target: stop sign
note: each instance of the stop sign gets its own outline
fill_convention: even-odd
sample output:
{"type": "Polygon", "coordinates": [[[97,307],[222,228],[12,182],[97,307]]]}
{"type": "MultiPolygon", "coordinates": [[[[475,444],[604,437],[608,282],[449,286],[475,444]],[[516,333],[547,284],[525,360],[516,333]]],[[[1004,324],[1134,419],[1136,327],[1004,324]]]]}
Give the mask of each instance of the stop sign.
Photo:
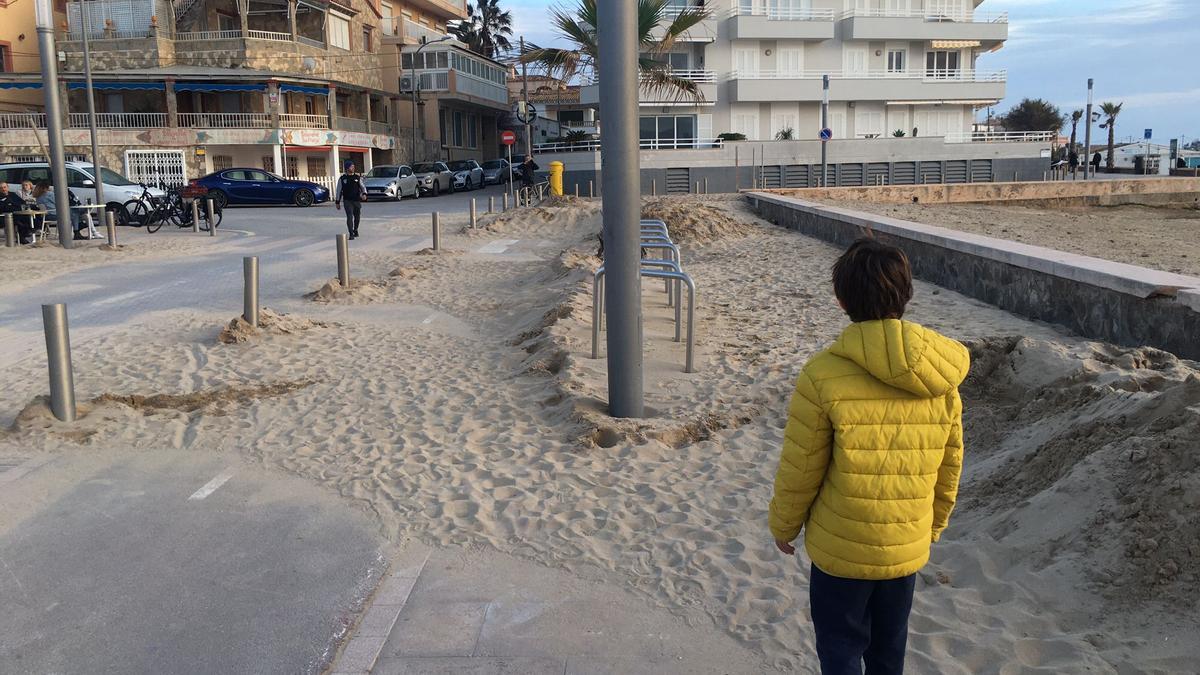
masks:
{"type": "Polygon", "coordinates": [[[510,146],[516,144],[516,135],[513,131],[505,130],[500,135],[500,139],[502,144],[510,146]]]}

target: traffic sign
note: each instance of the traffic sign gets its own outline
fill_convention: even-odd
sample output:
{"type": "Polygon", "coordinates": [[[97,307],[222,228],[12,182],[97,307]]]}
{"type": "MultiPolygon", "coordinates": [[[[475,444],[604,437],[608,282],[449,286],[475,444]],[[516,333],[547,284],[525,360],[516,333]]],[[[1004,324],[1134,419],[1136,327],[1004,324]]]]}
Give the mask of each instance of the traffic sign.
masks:
{"type": "Polygon", "coordinates": [[[819,133],[819,137],[821,141],[827,141],[831,140],[833,136],[833,131],[829,128],[822,128],[819,133]]]}
{"type": "Polygon", "coordinates": [[[503,130],[500,135],[500,139],[501,143],[508,146],[513,146],[516,142],[516,135],[513,131],[507,130],[503,130]]]}
{"type": "Polygon", "coordinates": [[[1144,130],[1144,140],[1148,140],[1152,139],[1152,129],[1148,128],[1144,130]]]}
{"type": "Polygon", "coordinates": [[[537,115],[537,110],[534,105],[523,101],[517,101],[513,107],[514,114],[521,123],[526,124],[536,119],[537,115]]]}

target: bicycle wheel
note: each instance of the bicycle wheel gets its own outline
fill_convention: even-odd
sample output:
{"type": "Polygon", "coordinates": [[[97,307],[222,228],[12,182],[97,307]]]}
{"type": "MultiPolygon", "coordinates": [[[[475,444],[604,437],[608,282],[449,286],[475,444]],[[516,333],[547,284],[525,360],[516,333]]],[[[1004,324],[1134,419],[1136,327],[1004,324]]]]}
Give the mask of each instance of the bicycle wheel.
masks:
{"type": "Polygon", "coordinates": [[[132,226],[139,227],[147,225],[147,210],[144,203],[140,200],[132,199],[124,203],[123,210],[128,214],[127,219],[128,224],[132,226]]]}

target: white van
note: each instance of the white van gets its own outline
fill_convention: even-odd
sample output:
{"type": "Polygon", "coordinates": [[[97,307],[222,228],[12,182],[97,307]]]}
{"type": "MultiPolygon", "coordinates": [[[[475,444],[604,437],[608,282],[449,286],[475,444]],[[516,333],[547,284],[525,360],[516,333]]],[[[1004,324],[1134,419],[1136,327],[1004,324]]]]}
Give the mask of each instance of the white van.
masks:
{"type": "MultiPolygon", "coordinates": [[[[100,174],[103,180],[103,191],[108,210],[115,211],[118,224],[125,224],[127,211],[122,207],[126,202],[140,198],[143,192],[140,185],[105,167],[100,167],[100,174]]],[[[36,185],[43,181],[53,183],[48,162],[0,163],[0,179],[8,183],[11,191],[15,193],[19,190],[22,182],[28,180],[36,185]]],[[[92,164],[81,162],[66,162],[68,188],[81,204],[98,203],[95,188],[95,170],[92,164]]],[[[164,197],[166,192],[156,188],[150,188],[151,196],[164,197]]]]}

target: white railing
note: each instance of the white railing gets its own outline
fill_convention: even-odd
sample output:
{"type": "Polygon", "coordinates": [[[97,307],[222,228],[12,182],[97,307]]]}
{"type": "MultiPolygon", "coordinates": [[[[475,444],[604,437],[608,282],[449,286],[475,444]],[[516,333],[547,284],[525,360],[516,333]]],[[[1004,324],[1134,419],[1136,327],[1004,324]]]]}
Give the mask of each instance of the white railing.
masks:
{"type": "Polygon", "coordinates": [[[664,8],[663,15],[664,19],[673,20],[681,15],[686,11],[695,12],[703,11],[705,9],[703,6],[695,5],[685,7],[672,5],[670,5],[664,8]]]}
{"type": "Polygon", "coordinates": [[[763,16],[770,20],[803,21],[833,21],[835,17],[835,10],[831,9],[799,8],[789,8],[769,7],[762,3],[755,3],[750,6],[739,4],[730,11],[730,16],[763,16]]]}
{"type": "MultiPolygon", "coordinates": [[[[113,129],[163,128],[168,126],[168,113],[96,113],[96,126],[100,128],[113,129]]],[[[68,113],[68,126],[72,128],[87,128],[89,124],[89,115],[85,113],[68,113]]]]}
{"type": "Polygon", "coordinates": [[[840,15],[843,19],[859,17],[894,18],[919,18],[929,22],[993,23],[1008,23],[1008,12],[989,14],[970,11],[950,12],[943,12],[936,9],[925,9],[907,10],[883,8],[858,8],[847,10],[840,15]]]}
{"type": "Polygon", "coordinates": [[[108,38],[141,38],[149,35],[152,19],[156,13],[155,0],[95,0],[87,2],[70,2],[67,6],[67,15],[69,39],[76,40],[82,39],[83,29],[86,20],[89,38],[101,39],[108,38]],[[112,31],[106,30],[111,25],[112,31]]]}
{"type": "Polygon", "coordinates": [[[28,129],[32,128],[45,129],[47,124],[45,113],[11,113],[9,114],[0,114],[0,129],[28,129]]]}
{"type": "Polygon", "coordinates": [[[425,37],[428,42],[442,39],[446,36],[445,32],[438,31],[407,19],[402,19],[402,37],[407,38],[411,38],[419,42],[421,37],[425,37]]]}
{"type": "MultiPolygon", "coordinates": [[[[664,71],[675,77],[701,84],[715,84],[718,80],[718,75],[715,71],[705,70],[684,70],[668,69],[664,71]]],[[[592,85],[600,85],[600,78],[598,75],[594,75],[585,81],[585,84],[592,85]]]]}
{"type": "Polygon", "coordinates": [[[280,32],[257,30],[248,30],[248,37],[251,39],[282,42],[292,42],[292,34],[280,32]]]}
{"type": "Polygon", "coordinates": [[[1029,132],[984,132],[974,131],[972,132],[950,132],[945,135],[944,142],[949,143],[994,142],[1053,142],[1058,134],[1053,131],[1029,132]]]}
{"type": "Polygon", "coordinates": [[[225,30],[223,31],[198,31],[177,33],[175,36],[176,41],[186,42],[207,41],[233,39],[241,39],[242,35],[240,30],[225,30]]]}
{"type": "Polygon", "coordinates": [[[326,115],[317,115],[286,113],[280,115],[280,124],[282,127],[303,129],[329,129],[328,118],[326,115]]]}
{"type": "Polygon", "coordinates": [[[745,71],[735,70],[730,73],[729,78],[752,80],[760,79],[775,80],[820,79],[827,74],[833,79],[886,79],[919,80],[931,82],[1007,82],[1007,71],[949,70],[922,70],[892,71],[867,70],[863,71],[792,71],[770,70],[745,71]]]}
{"type": "Polygon", "coordinates": [[[285,180],[304,181],[315,183],[332,191],[336,182],[336,177],[328,176],[307,177],[291,176],[286,176],[285,180]]]}
{"type": "Polygon", "coordinates": [[[178,118],[178,126],[193,128],[272,128],[271,115],[267,113],[179,113],[178,118]]]}
{"type": "MultiPolygon", "coordinates": [[[[718,138],[712,139],[681,139],[641,140],[638,146],[644,150],[657,150],[712,149],[723,147],[723,140],[718,138]]],[[[580,152],[584,151],[597,152],[601,150],[601,141],[595,139],[577,142],[560,142],[533,145],[534,152],[580,152]]]]}

